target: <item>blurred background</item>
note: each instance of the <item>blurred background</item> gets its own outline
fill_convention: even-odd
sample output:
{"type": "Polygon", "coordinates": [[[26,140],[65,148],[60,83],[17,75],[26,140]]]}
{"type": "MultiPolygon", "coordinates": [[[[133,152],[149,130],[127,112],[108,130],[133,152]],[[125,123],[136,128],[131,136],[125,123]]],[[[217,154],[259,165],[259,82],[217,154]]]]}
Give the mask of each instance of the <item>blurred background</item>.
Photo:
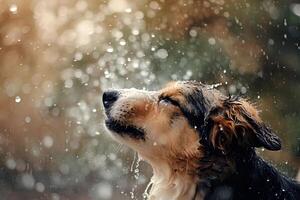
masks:
{"type": "Polygon", "coordinates": [[[221,90],[226,94],[247,96],[262,112],[263,119],[276,131],[283,141],[283,150],[278,152],[269,152],[262,149],[257,152],[284,173],[296,178],[300,164],[300,3],[296,0],[128,0],[0,0],[0,197],[5,200],[29,200],[33,199],[58,200],[98,200],[143,199],[143,193],[151,174],[151,169],[145,162],[140,162],[135,154],[127,148],[111,140],[103,126],[103,112],[101,102],[101,94],[104,89],[112,87],[131,87],[153,89],[159,89],[167,82],[173,80],[189,80],[193,79],[208,83],[222,83],[221,90]]]}

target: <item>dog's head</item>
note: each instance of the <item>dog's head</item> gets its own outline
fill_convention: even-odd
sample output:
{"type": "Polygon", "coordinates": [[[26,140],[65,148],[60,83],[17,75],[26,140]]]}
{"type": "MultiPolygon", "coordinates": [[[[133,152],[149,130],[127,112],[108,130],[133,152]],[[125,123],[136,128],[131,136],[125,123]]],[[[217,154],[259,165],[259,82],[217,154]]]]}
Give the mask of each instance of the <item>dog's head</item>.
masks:
{"type": "Polygon", "coordinates": [[[157,91],[148,91],[132,89],[110,90],[103,93],[103,102],[107,116],[106,121],[106,125],[116,140],[127,145],[138,152],[141,156],[150,162],[161,162],[167,160],[173,165],[180,163],[189,163],[189,168],[199,168],[203,167],[200,161],[208,158],[211,162],[215,158],[225,158],[231,157],[239,152],[256,147],[263,147],[270,150],[279,150],[281,146],[280,140],[261,120],[256,109],[244,99],[236,98],[229,98],[223,95],[211,85],[207,85],[197,82],[190,81],[186,82],[175,82],[169,83],[164,89],[157,91]]]}

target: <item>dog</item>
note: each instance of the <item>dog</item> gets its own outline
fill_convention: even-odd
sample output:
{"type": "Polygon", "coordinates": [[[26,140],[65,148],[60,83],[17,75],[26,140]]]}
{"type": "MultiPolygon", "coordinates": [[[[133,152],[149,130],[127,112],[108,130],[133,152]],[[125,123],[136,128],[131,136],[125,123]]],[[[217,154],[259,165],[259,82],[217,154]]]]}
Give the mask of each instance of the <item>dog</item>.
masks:
{"type": "Polygon", "coordinates": [[[264,148],[272,151],[281,150],[281,142],[278,136],[262,121],[256,108],[244,98],[234,97],[228,97],[219,92],[214,85],[208,85],[194,81],[170,82],[162,89],[158,91],[149,91],[133,89],[107,90],[103,94],[103,103],[106,115],[105,124],[114,139],[138,152],[140,157],[151,165],[153,169],[153,176],[150,182],[151,187],[148,196],[148,200],[227,200],[231,199],[238,200],[281,200],[285,199],[292,200],[300,199],[300,188],[299,184],[281,174],[273,167],[267,163],[255,153],[255,148],[264,148]]]}

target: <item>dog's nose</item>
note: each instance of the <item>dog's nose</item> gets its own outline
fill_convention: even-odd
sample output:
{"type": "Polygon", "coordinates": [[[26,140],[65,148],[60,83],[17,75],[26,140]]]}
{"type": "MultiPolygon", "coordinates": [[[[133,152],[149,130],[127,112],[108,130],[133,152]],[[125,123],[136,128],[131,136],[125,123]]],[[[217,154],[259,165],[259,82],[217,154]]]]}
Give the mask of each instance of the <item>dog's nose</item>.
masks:
{"type": "Polygon", "coordinates": [[[119,96],[119,92],[114,90],[108,90],[110,91],[105,91],[103,94],[103,99],[102,97],[104,108],[106,109],[110,108],[113,104],[118,98],[119,96]]]}

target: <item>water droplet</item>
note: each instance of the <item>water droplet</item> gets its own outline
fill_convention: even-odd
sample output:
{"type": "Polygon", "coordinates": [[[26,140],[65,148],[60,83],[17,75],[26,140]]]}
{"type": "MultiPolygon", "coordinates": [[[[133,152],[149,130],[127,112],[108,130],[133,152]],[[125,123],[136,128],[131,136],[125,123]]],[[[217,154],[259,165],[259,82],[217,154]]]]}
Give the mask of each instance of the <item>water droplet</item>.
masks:
{"type": "Polygon", "coordinates": [[[71,79],[67,79],[64,83],[65,88],[72,88],[73,86],[73,81],[71,79]]]}
{"type": "Polygon", "coordinates": [[[125,12],[130,13],[132,12],[132,9],[131,8],[127,8],[126,7],[125,12]]]}
{"type": "Polygon", "coordinates": [[[104,74],[105,78],[110,78],[111,77],[111,73],[109,71],[105,70],[104,74]]]}
{"type": "Polygon", "coordinates": [[[270,38],[268,41],[269,46],[270,45],[274,45],[275,44],[274,40],[270,38]]]}
{"type": "Polygon", "coordinates": [[[82,60],[83,56],[84,55],[80,52],[76,52],[74,56],[74,61],[78,61],[82,60]]]}
{"type": "Polygon", "coordinates": [[[31,121],[31,117],[27,116],[25,118],[25,122],[28,123],[32,122],[31,121]]]}
{"type": "Polygon", "coordinates": [[[109,183],[103,182],[101,182],[95,186],[94,187],[95,192],[97,197],[99,197],[96,199],[100,199],[98,198],[105,200],[111,199],[113,194],[113,190],[111,185],[109,183]]]}
{"type": "Polygon", "coordinates": [[[37,182],[35,187],[36,191],[40,192],[44,192],[45,188],[44,184],[39,182],[38,183],[37,182]]]}
{"type": "Polygon", "coordinates": [[[156,52],[156,56],[161,59],[166,59],[168,57],[168,53],[166,49],[160,49],[156,52]]]}
{"type": "Polygon", "coordinates": [[[208,42],[210,45],[215,45],[216,43],[216,42],[215,38],[210,38],[209,37],[208,42]]]}
{"type": "Polygon", "coordinates": [[[197,35],[197,31],[195,29],[191,29],[189,33],[191,37],[196,37],[197,35]]]}
{"type": "Polygon", "coordinates": [[[247,90],[246,87],[242,87],[241,89],[241,93],[244,94],[248,91],[247,90]]]}
{"type": "Polygon", "coordinates": [[[139,30],[135,29],[133,29],[132,32],[133,35],[139,35],[139,30]]]}
{"type": "Polygon", "coordinates": [[[47,148],[48,148],[52,147],[54,142],[52,137],[50,136],[46,136],[42,139],[44,140],[42,141],[44,146],[47,148]]]}
{"type": "Polygon", "coordinates": [[[126,41],[123,39],[121,40],[120,41],[120,45],[122,46],[126,45],[126,41]]]}
{"type": "Polygon", "coordinates": [[[18,103],[22,102],[21,101],[21,97],[20,96],[16,96],[15,98],[15,102],[18,103]]]}
{"type": "Polygon", "coordinates": [[[10,12],[14,14],[17,14],[18,10],[18,8],[16,4],[11,4],[9,8],[10,12]]]}
{"type": "Polygon", "coordinates": [[[111,53],[115,50],[111,47],[109,47],[105,50],[109,53],[111,53]]]}
{"type": "Polygon", "coordinates": [[[300,4],[291,4],[290,8],[295,15],[299,17],[300,17],[300,4]]]}
{"type": "Polygon", "coordinates": [[[156,10],[160,9],[160,5],[155,1],[151,1],[149,5],[150,8],[154,10],[156,10]]]}
{"type": "Polygon", "coordinates": [[[6,164],[5,162],[7,168],[12,170],[16,168],[17,165],[15,160],[11,158],[10,158],[6,160],[6,164]]]}
{"type": "Polygon", "coordinates": [[[23,174],[21,180],[24,187],[28,189],[32,189],[34,187],[35,181],[32,175],[30,174],[23,174]]]}
{"type": "Polygon", "coordinates": [[[284,26],[287,26],[287,20],[288,19],[284,18],[284,26]]]}

